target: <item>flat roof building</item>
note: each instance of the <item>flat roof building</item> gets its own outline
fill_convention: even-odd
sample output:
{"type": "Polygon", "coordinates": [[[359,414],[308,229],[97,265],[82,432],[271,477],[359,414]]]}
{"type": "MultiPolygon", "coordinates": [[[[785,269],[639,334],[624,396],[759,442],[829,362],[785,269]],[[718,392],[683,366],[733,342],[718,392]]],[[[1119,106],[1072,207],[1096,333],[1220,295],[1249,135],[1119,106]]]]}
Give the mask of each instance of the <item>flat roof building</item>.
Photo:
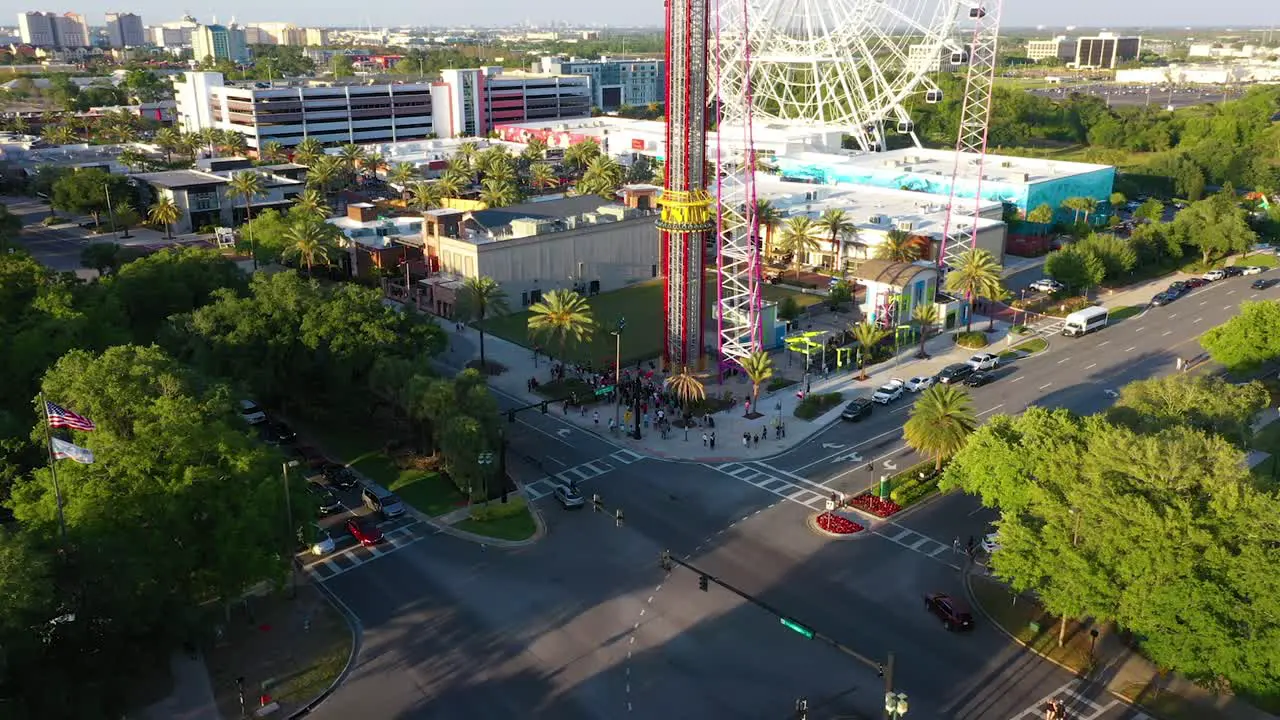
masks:
{"type": "Polygon", "coordinates": [[[1074,62],[1077,45],[1076,41],[1066,36],[1058,36],[1049,40],[1029,40],[1026,44],[1026,51],[1028,59],[1035,61],[1055,58],[1065,63],[1074,62]]]}
{"type": "Polygon", "coordinates": [[[539,65],[542,71],[556,74],[589,76],[591,80],[591,104],[605,112],[614,111],[625,105],[640,107],[655,103],[665,103],[665,62],[660,59],[602,57],[598,60],[556,56],[542,58],[539,65]]]}
{"type": "Polygon", "coordinates": [[[447,124],[442,124],[439,136],[452,137],[460,135],[484,136],[499,124],[590,117],[592,89],[590,76],[562,75],[509,71],[499,67],[466,68],[441,70],[442,83],[447,87],[450,100],[447,124]]]}
{"type": "Polygon", "coordinates": [[[207,58],[242,63],[249,60],[245,31],[238,26],[208,25],[200,25],[192,30],[191,39],[194,60],[201,62],[207,58]]]}
{"type": "Polygon", "coordinates": [[[1123,37],[1104,32],[1096,36],[1077,38],[1075,56],[1073,63],[1075,67],[1083,69],[1115,69],[1119,63],[1138,59],[1140,54],[1142,38],[1138,36],[1123,37]]]}
{"type": "Polygon", "coordinates": [[[137,14],[124,12],[110,12],[105,14],[105,22],[110,46],[114,48],[139,47],[147,44],[146,37],[141,17],[137,14]]]}

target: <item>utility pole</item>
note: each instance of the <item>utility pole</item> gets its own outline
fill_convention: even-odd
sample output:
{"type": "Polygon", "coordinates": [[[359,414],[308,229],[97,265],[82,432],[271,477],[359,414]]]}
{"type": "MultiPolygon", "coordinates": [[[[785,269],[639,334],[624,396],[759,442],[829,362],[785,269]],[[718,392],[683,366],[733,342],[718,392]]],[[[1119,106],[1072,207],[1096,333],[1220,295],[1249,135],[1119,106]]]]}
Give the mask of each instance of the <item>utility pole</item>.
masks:
{"type": "Polygon", "coordinates": [[[291,496],[288,470],[291,464],[296,464],[297,460],[282,462],[282,472],[283,486],[286,510],[287,524],[285,555],[289,562],[290,598],[296,594],[296,577],[294,557],[294,525],[291,507],[291,496]]]}
{"type": "Polygon", "coordinates": [[[615,427],[621,432],[621,427],[620,423],[622,398],[621,387],[620,362],[620,342],[622,333],[626,326],[626,322],[625,317],[620,316],[617,322],[616,327],[612,334],[615,336],[615,375],[614,380],[615,406],[615,427]]]}

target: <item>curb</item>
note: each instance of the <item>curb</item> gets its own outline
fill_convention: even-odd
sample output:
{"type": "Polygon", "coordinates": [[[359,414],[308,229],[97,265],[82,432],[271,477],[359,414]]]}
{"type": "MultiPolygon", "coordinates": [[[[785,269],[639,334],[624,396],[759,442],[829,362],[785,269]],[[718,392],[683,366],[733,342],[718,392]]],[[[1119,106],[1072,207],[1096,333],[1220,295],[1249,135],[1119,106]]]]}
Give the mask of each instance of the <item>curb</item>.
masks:
{"type": "Polygon", "coordinates": [[[489,545],[505,548],[516,548],[529,546],[541,540],[547,533],[546,524],[540,513],[529,499],[524,495],[523,488],[520,484],[516,482],[517,488],[515,492],[524,500],[535,524],[535,533],[530,537],[523,540],[515,541],[496,538],[460,530],[450,525],[438,522],[435,518],[425,515],[415,508],[406,505],[417,519],[435,528],[439,533],[448,534],[457,538],[487,546],[489,545]]]}
{"type": "Polygon", "coordinates": [[[326,599],[345,619],[351,633],[352,644],[348,659],[342,670],[327,688],[305,705],[288,716],[290,720],[303,717],[311,713],[333,694],[340,685],[347,679],[354,668],[356,660],[362,647],[362,623],[352,610],[322,582],[311,582],[312,586],[318,589],[326,599]]]}
{"type": "Polygon", "coordinates": [[[827,511],[822,511],[809,514],[805,521],[808,528],[815,534],[821,537],[837,540],[850,540],[857,539],[863,536],[872,534],[872,530],[870,526],[858,522],[862,529],[852,533],[840,534],[842,533],[835,533],[825,530],[818,526],[816,521],[817,517],[827,513],[827,511]]]}

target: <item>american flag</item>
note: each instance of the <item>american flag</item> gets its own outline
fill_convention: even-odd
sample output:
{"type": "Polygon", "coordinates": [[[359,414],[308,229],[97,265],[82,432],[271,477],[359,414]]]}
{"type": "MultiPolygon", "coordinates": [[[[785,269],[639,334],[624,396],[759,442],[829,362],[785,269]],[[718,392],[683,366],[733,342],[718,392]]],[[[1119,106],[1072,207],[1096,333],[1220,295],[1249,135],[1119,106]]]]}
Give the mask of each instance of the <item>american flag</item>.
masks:
{"type": "Polygon", "coordinates": [[[91,420],[51,402],[46,401],[46,410],[49,426],[53,428],[66,428],[84,431],[92,431],[97,428],[91,420]]]}

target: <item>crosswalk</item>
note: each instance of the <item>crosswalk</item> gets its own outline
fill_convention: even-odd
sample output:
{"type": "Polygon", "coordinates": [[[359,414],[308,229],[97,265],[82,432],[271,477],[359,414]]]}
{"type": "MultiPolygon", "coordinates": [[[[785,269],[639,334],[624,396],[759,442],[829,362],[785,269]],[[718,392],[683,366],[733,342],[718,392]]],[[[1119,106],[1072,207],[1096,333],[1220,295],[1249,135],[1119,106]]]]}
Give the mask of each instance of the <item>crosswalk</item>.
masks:
{"type": "Polygon", "coordinates": [[[741,463],[727,463],[718,465],[706,465],[716,471],[764,490],[789,502],[800,505],[812,510],[821,510],[825,508],[824,503],[830,499],[830,492],[822,492],[822,486],[814,484],[812,489],[807,489],[796,483],[762,471],[753,466],[741,463]]]}
{"type": "MultiPolygon", "coordinates": [[[[1105,704],[1101,704],[1082,693],[1080,680],[1071,680],[1058,689],[1042,698],[1033,705],[1013,716],[1010,720],[1045,720],[1045,706],[1053,699],[1060,699],[1067,708],[1067,716],[1072,720],[1098,720],[1121,703],[1114,698],[1105,704]]],[[[1129,708],[1129,712],[1123,716],[1128,720],[1153,720],[1150,716],[1135,709],[1129,708]]]]}
{"type": "Polygon", "coordinates": [[[413,519],[402,519],[378,524],[384,535],[384,543],[371,547],[360,546],[346,533],[338,535],[339,530],[334,532],[334,539],[338,547],[329,555],[319,558],[308,555],[302,570],[319,582],[324,582],[356,568],[370,561],[402,549],[436,532],[429,525],[413,519]]]}
{"type": "Polygon", "coordinates": [[[592,460],[557,472],[525,485],[524,492],[529,501],[535,501],[551,495],[557,485],[576,483],[580,484],[601,476],[613,470],[619,465],[627,465],[641,460],[645,457],[628,449],[622,449],[603,458],[592,460]]]}

